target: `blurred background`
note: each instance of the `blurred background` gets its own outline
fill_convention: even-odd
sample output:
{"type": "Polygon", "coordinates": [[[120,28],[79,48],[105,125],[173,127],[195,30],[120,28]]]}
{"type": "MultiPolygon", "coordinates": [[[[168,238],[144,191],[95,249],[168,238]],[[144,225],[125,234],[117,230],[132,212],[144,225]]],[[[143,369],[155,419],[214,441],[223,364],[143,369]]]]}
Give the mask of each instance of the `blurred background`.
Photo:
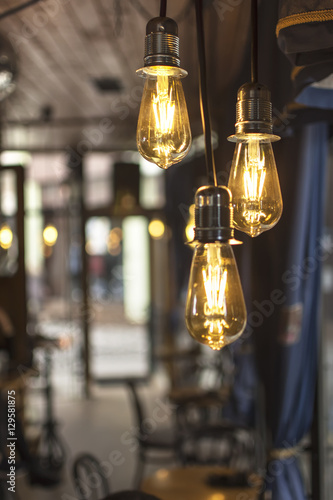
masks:
{"type": "MultiPolygon", "coordinates": [[[[196,189],[207,183],[200,112],[194,2],[188,0],[168,1],[168,16],[178,21],[181,65],[189,74],[183,81],[193,138],[190,154],[182,162],[165,171],[143,159],[137,151],[135,136],[143,84],[134,72],[143,65],[145,25],[160,12],[158,0],[45,0],[31,2],[3,1],[0,8],[0,360],[3,394],[13,386],[17,392],[17,408],[30,448],[59,464],[55,469],[65,471],[55,490],[45,490],[45,485],[29,486],[24,470],[18,480],[21,498],[72,498],[74,491],[70,465],[79,452],[89,451],[113,466],[109,478],[113,490],[128,489],[135,483],[138,450],[128,438],[140,439],[134,429],[137,416],[132,382],[142,396],[150,419],[156,407],[164,409],[167,424],[185,436],[184,428],[207,429],[208,424],[234,423],[213,436],[222,440],[217,455],[207,443],[212,434],[189,435],[173,464],[185,457],[187,463],[209,462],[256,473],[270,483],[266,451],[287,448],[289,454],[275,460],[298,459],[305,489],[291,498],[329,499],[332,483],[333,387],[331,381],[333,262],[332,180],[331,98],[331,18],[323,35],[312,35],[313,46],[303,49],[315,59],[303,57],[302,47],[292,52],[285,38],[276,36],[277,21],[288,14],[285,2],[262,0],[259,4],[259,80],[271,89],[275,132],[283,138],[274,146],[285,209],[279,227],[257,240],[237,234],[243,245],[235,250],[248,310],[249,325],[240,341],[218,353],[195,343],[185,329],[184,310],[193,248],[185,244],[193,239],[193,200],[196,189]],[[298,433],[277,431],[279,418],[290,421],[290,386],[303,398],[299,406],[298,433]],[[109,453],[117,449],[123,457],[112,464],[109,453]],[[193,445],[205,437],[203,448],[193,452],[193,445]],[[287,301],[274,302],[276,289],[287,301]],[[306,90],[326,91],[318,97],[306,90]],[[302,405],[309,409],[302,421],[302,405]]],[[[218,183],[227,184],[234,146],[225,140],[234,130],[237,89],[250,78],[250,0],[205,0],[204,5],[208,83],[218,183]]],[[[273,487],[264,497],[287,500],[273,487]]],[[[143,473],[144,478],[160,466],[155,461],[143,473]]]]}

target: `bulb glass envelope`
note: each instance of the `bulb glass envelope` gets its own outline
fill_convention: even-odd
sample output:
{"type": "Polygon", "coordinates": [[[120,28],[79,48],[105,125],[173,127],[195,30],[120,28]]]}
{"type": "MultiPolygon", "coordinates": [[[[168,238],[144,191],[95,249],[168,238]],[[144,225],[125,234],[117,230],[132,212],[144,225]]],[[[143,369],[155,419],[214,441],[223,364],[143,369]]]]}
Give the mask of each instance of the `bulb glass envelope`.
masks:
{"type": "Polygon", "coordinates": [[[254,237],[276,225],[282,215],[283,205],[278,176],[271,142],[281,139],[278,136],[266,133],[238,133],[228,138],[228,140],[236,143],[229,179],[228,186],[232,193],[233,217],[233,223],[234,227],[254,237]]]}
{"type": "Polygon", "coordinates": [[[138,70],[137,74],[146,79],[139,114],[137,130],[137,146],[140,153],[147,160],[165,169],[182,160],[188,154],[192,141],[191,132],[186,103],[181,80],[188,73],[177,66],[147,66],[138,70]]]}
{"type": "Polygon", "coordinates": [[[217,350],[235,341],[244,331],[246,324],[246,309],[240,280],[232,248],[229,243],[218,242],[212,243],[197,243],[195,247],[190,276],[185,317],[187,327],[191,336],[199,342],[207,345],[213,349],[217,350]]]}

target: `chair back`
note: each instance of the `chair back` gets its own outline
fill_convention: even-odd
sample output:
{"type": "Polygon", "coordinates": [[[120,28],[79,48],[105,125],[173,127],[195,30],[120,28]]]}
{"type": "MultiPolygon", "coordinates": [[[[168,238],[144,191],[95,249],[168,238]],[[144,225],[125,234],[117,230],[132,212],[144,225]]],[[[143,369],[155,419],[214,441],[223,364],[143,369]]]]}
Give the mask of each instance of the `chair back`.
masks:
{"type": "Polygon", "coordinates": [[[92,454],[86,453],[82,453],[73,461],[72,473],[77,500],[98,500],[110,494],[110,489],[106,474],[98,460],[92,454]]]}
{"type": "Polygon", "coordinates": [[[141,401],[140,400],[137,389],[135,381],[131,380],[127,380],[126,382],[129,390],[130,390],[131,397],[135,415],[139,429],[141,429],[144,418],[144,414],[141,401]]]}

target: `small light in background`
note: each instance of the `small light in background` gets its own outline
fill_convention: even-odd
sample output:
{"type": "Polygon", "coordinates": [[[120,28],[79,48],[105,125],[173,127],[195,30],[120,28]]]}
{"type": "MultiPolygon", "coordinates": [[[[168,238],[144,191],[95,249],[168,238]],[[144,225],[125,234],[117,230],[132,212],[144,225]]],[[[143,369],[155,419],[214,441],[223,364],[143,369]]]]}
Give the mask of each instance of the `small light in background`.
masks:
{"type": "Polygon", "coordinates": [[[189,208],[189,218],[185,229],[185,233],[187,242],[192,242],[194,239],[194,234],[195,220],[194,216],[195,206],[193,203],[189,208]]]}
{"type": "Polygon", "coordinates": [[[116,256],[120,254],[121,252],[121,248],[122,232],[121,228],[117,227],[115,227],[110,231],[107,244],[108,251],[112,256],[116,256]]]}
{"type": "Polygon", "coordinates": [[[13,240],[13,233],[11,229],[8,225],[5,224],[1,227],[0,232],[0,245],[3,249],[7,250],[11,247],[13,240]]]}
{"type": "Polygon", "coordinates": [[[159,480],[168,479],[169,475],[169,471],[166,469],[159,469],[156,473],[156,475],[159,480]]]}
{"type": "Polygon", "coordinates": [[[149,223],[148,229],[150,236],[154,239],[161,239],[164,235],[165,231],[165,227],[164,223],[161,220],[155,219],[149,223]]]}
{"type": "Polygon", "coordinates": [[[209,495],[209,500],[226,500],[226,498],[224,494],[218,493],[213,493],[210,497],[209,495]]]}
{"type": "Polygon", "coordinates": [[[56,242],[58,237],[58,232],[56,228],[52,225],[49,225],[45,227],[43,231],[43,240],[45,244],[46,245],[50,247],[55,245],[56,242]]]}

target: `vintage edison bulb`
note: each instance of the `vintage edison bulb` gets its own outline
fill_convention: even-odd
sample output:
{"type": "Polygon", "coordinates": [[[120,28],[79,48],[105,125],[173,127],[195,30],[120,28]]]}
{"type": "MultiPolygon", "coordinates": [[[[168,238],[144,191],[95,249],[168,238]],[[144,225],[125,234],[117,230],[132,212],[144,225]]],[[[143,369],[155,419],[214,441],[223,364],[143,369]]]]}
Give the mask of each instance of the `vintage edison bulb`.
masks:
{"type": "Polygon", "coordinates": [[[232,202],[234,211],[233,218],[234,227],[254,237],[270,229],[279,221],[283,209],[283,205],[278,176],[271,142],[269,134],[244,134],[236,145],[230,174],[228,186],[232,193],[232,202]]]}
{"type": "Polygon", "coordinates": [[[245,328],[247,315],[241,284],[232,248],[228,243],[215,242],[211,243],[203,243],[197,242],[194,253],[190,275],[185,317],[188,330],[192,337],[199,342],[217,350],[234,341],[241,335],[245,328]]]}
{"type": "Polygon", "coordinates": [[[181,80],[187,73],[178,67],[164,66],[153,66],[140,69],[137,73],[146,78],[138,120],[137,133],[137,146],[140,153],[146,160],[157,164],[161,168],[165,169],[182,160],[188,154],[191,144],[191,133],[186,103],[181,80]]]}

